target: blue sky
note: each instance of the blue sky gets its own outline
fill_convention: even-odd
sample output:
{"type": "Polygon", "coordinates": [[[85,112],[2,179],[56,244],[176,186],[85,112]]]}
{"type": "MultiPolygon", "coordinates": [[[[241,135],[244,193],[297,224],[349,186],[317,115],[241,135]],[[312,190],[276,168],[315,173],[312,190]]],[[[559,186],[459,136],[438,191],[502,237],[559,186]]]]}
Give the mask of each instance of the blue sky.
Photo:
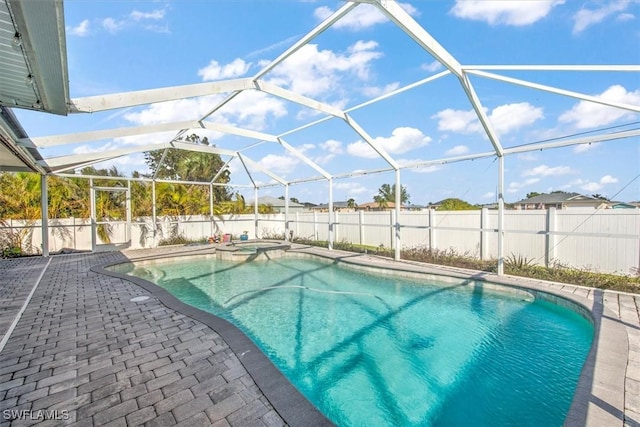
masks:
{"type": "MultiPolygon", "coordinates": [[[[73,98],[251,76],[343,4],[335,1],[252,0],[190,1],[64,1],[70,89],[73,98]]],[[[433,1],[402,2],[402,7],[463,65],[640,65],[640,3],[636,0],[590,1],[559,0],[551,1],[433,1]]],[[[373,7],[363,4],[266,75],[263,80],[344,109],[443,71],[444,67],[373,7]]],[[[448,75],[414,89],[352,112],[352,117],[400,163],[492,151],[491,147],[456,77],[448,75]]],[[[511,202],[524,198],[527,192],[560,190],[603,195],[624,201],[640,200],[640,139],[636,137],[596,144],[561,148],[507,156],[505,164],[505,201],[511,202]]],[[[629,130],[640,127],[640,114],[472,75],[471,81],[504,147],[509,147],[578,134],[592,135],[606,128],[629,130]]],[[[199,118],[225,95],[204,97],[99,113],[60,117],[25,111],[15,111],[28,134],[33,137],[99,129],[134,126],[199,118]]],[[[489,158],[402,171],[401,176],[414,204],[425,204],[449,197],[459,197],[476,204],[495,201],[499,162],[489,158]]],[[[285,140],[333,174],[388,167],[343,121],[333,119],[286,136],[285,140]]],[[[209,120],[278,135],[323,117],[315,111],[258,91],[244,91],[209,120]]],[[[492,71],[497,74],[595,96],[601,96],[624,104],[640,105],[640,72],[492,71]]],[[[289,180],[319,175],[273,142],[247,149],[246,155],[289,180]]],[[[334,201],[353,197],[359,204],[371,201],[381,183],[394,183],[393,172],[335,180],[334,201]]],[[[168,141],[174,133],[124,138],[40,150],[45,157],[168,141]]],[[[327,202],[326,182],[291,186],[290,196],[317,203],[327,202]]],[[[200,131],[218,146],[234,150],[254,144],[254,140],[200,131]]],[[[108,162],[127,172],[147,170],[140,154],[108,162]]],[[[232,164],[232,183],[243,184],[250,182],[237,162],[232,164]]],[[[283,188],[269,188],[260,194],[284,195],[283,188]]],[[[259,173],[255,177],[265,184],[270,178],[259,173]]]]}

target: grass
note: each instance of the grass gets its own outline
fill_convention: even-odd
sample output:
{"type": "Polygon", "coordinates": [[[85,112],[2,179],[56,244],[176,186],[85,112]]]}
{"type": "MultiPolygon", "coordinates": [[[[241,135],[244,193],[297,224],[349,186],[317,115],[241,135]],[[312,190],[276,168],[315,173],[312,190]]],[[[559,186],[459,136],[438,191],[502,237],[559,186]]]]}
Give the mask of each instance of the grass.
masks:
{"type": "MultiPolygon", "coordinates": [[[[559,262],[555,262],[549,266],[536,265],[534,260],[520,255],[511,254],[505,261],[504,270],[506,274],[535,279],[551,281],[588,287],[640,294],[640,270],[635,270],[630,274],[621,275],[615,274],[599,273],[586,268],[572,268],[559,262]]],[[[406,260],[491,272],[497,272],[497,260],[480,260],[467,253],[461,254],[453,249],[441,250],[422,247],[406,248],[401,251],[401,259],[406,260]]],[[[340,250],[390,257],[394,256],[394,251],[388,248],[353,244],[354,243],[342,242],[334,242],[333,247],[340,250]]],[[[328,241],[316,241],[308,239],[294,239],[294,242],[314,246],[327,247],[328,241]]]]}

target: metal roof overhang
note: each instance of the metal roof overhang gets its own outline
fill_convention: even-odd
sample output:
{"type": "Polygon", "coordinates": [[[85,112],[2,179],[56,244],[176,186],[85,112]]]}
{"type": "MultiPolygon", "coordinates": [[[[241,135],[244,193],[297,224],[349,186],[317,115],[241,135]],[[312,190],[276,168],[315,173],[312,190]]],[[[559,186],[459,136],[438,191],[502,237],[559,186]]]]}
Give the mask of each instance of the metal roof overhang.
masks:
{"type": "Polygon", "coordinates": [[[69,97],[69,92],[63,5],[62,0],[32,1],[10,0],[0,0],[0,106],[23,108],[67,116],[69,97]]]}
{"type": "Polygon", "coordinates": [[[43,173],[47,172],[47,168],[40,165],[36,162],[42,161],[42,157],[35,147],[31,148],[18,145],[16,142],[20,139],[26,137],[26,133],[19,123],[12,111],[8,108],[0,106],[0,172],[36,172],[43,173]]]}

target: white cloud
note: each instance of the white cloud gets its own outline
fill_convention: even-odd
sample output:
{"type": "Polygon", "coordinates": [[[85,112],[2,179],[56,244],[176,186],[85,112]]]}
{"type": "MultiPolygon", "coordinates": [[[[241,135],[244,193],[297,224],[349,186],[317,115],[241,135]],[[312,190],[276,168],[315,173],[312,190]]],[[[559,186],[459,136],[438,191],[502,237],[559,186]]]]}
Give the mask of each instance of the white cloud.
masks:
{"type": "MultiPolygon", "coordinates": [[[[401,154],[418,148],[427,145],[432,139],[425,135],[418,129],[407,127],[401,127],[394,129],[390,137],[377,137],[373,140],[389,154],[401,154]]],[[[368,158],[377,158],[378,154],[365,142],[361,140],[347,145],[347,152],[354,156],[368,158]]]]}
{"type": "Polygon", "coordinates": [[[340,93],[340,79],[350,75],[361,81],[369,81],[370,65],[373,60],[380,58],[384,55],[377,50],[378,44],[373,41],[358,41],[348,48],[346,52],[339,53],[329,50],[318,50],[318,44],[307,44],[272,70],[268,75],[270,82],[298,93],[309,96],[325,95],[329,93],[340,93]]]}
{"type": "Polygon", "coordinates": [[[344,191],[348,196],[354,194],[352,195],[362,194],[370,191],[360,183],[352,182],[339,182],[334,185],[334,190],[344,191]]]}
{"type": "Polygon", "coordinates": [[[616,18],[617,21],[619,22],[623,22],[630,21],[636,19],[635,15],[634,15],[630,13],[620,13],[616,18]]]}
{"type": "Polygon", "coordinates": [[[507,192],[512,193],[514,193],[520,190],[525,187],[532,185],[540,181],[540,179],[538,178],[529,178],[524,181],[520,182],[511,182],[507,188],[507,192]]]}
{"type": "Polygon", "coordinates": [[[363,88],[363,94],[369,97],[377,97],[393,91],[399,88],[400,84],[399,82],[394,82],[389,84],[388,84],[383,87],[373,86],[367,86],[363,88]]]}
{"type": "Polygon", "coordinates": [[[535,154],[528,152],[530,153],[522,153],[517,155],[517,158],[521,160],[528,161],[534,161],[538,160],[538,158],[535,154]]]}
{"type": "Polygon", "coordinates": [[[67,33],[73,35],[82,37],[87,35],[89,34],[89,30],[90,24],[89,20],[85,19],[78,26],[74,27],[68,27],[67,29],[67,33]]]}
{"type": "Polygon", "coordinates": [[[482,196],[483,199],[494,199],[495,197],[495,193],[493,192],[486,192],[488,193],[484,193],[482,196]]]}
{"type": "Polygon", "coordinates": [[[151,12],[142,12],[135,10],[130,13],[131,19],[135,21],[146,20],[162,20],[165,16],[166,10],[162,9],[158,9],[151,12]]]}
{"type": "MultiPolygon", "coordinates": [[[[287,112],[284,101],[258,91],[245,91],[236,97],[221,110],[216,113],[215,119],[217,123],[248,127],[257,130],[263,130],[269,119],[275,119],[285,116],[287,112]]],[[[203,97],[184,99],[153,104],[138,111],[126,113],[123,117],[130,122],[136,125],[146,125],[187,120],[192,120],[209,112],[212,106],[224,98],[220,95],[212,95],[203,97]]],[[[210,137],[219,138],[221,134],[212,133],[210,137]]]]}
{"type": "Polygon", "coordinates": [[[426,64],[422,64],[420,68],[425,71],[434,72],[439,70],[443,68],[443,66],[439,61],[435,60],[433,62],[426,64]]]}
{"type": "Polygon", "coordinates": [[[601,6],[593,9],[581,8],[573,17],[574,22],[573,33],[580,33],[590,26],[601,22],[610,16],[619,12],[621,12],[627,9],[631,2],[628,0],[616,0],[608,2],[605,4],[600,3],[601,6]]]}
{"type": "Polygon", "coordinates": [[[217,61],[213,60],[205,67],[198,70],[198,76],[202,77],[203,81],[207,81],[225,79],[238,77],[246,74],[252,63],[246,63],[243,59],[237,58],[230,63],[225,65],[220,65],[217,61]]]}
{"type": "Polygon", "coordinates": [[[617,183],[618,181],[618,179],[609,175],[605,175],[600,179],[600,183],[604,185],[609,184],[617,183]]]}
{"type": "Polygon", "coordinates": [[[481,131],[481,127],[478,121],[476,113],[472,110],[468,111],[449,109],[445,109],[430,117],[433,119],[438,119],[438,130],[443,131],[447,131],[466,134],[479,132],[481,131]]]}
{"type": "Polygon", "coordinates": [[[465,19],[484,21],[491,25],[496,25],[501,24],[515,26],[523,26],[530,25],[546,17],[551,11],[555,7],[564,3],[564,0],[530,0],[526,1],[484,0],[456,0],[456,3],[450,11],[454,16],[465,19]]]}
{"type": "Polygon", "coordinates": [[[525,101],[521,103],[508,104],[497,107],[490,114],[489,118],[493,125],[496,132],[502,135],[532,124],[536,121],[544,117],[542,108],[535,107],[525,101]]]}
{"type": "MultiPolygon", "coordinates": [[[[623,118],[632,116],[637,113],[617,108],[582,100],[575,104],[571,109],[560,115],[559,120],[560,122],[573,124],[576,128],[581,129],[597,127],[607,125],[623,118]]],[[[613,85],[600,94],[595,96],[603,99],[631,105],[640,105],[640,90],[630,92],[620,85],[613,85]]]]}
{"type": "Polygon", "coordinates": [[[106,30],[111,33],[115,33],[119,31],[124,28],[126,22],[122,21],[118,21],[110,17],[103,19],[102,23],[102,27],[106,30]]]}
{"type": "Polygon", "coordinates": [[[591,143],[587,144],[583,144],[577,145],[573,147],[573,152],[576,153],[582,153],[590,150],[600,145],[600,143],[591,143]]]}
{"type": "Polygon", "coordinates": [[[446,155],[461,155],[469,152],[469,148],[467,146],[463,145],[456,145],[450,149],[445,152],[446,155]]]}
{"type": "Polygon", "coordinates": [[[550,167],[544,164],[533,168],[526,170],[522,173],[522,176],[555,176],[569,174],[574,172],[570,167],[566,166],[562,166],[550,167]]]}
{"type": "Polygon", "coordinates": [[[334,154],[339,154],[343,153],[342,142],[336,140],[330,139],[325,142],[320,144],[320,147],[324,150],[334,154]]]}
{"type": "MultiPolygon", "coordinates": [[[[489,120],[492,124],[496,133],[503,135],[529,125],[544,117],[542,108],[535,107],[525,101],[521,103],[506,104],[494,108],[488,116],[489,120]]],[[[438,120],[438,129],[442,131],[448,131],[456,133],[468,134],[484,132],[482,127],[474,110],[463,110],[445,109],[430,117],[438,120]]]]}
{"type": "MultiPolygon", "coordinates": [[[[388,18],[385,17],[376,6],[369,4],[361,4],[353,9],[332,26],[336,29],[344,29],[356,31],[382,23],[388,22],[388,18]]],[[[319,20],[323,20],[329,17],[334,11],[328,7],[324,6],[317,8],[314,12],[314,16],[319,20]]],[[[408,3],[399,3],[404,10],[411,15],[418,15],[417,9],[408,3]]]]}
{"type": "Polygon", "coordinates": [[[257,163],[263,168],[267,170],[276,174],[286,174],[292,172],[299,163],[298,159],[290,156],[282,155],[268,154],[259,161],[257,163]]]}

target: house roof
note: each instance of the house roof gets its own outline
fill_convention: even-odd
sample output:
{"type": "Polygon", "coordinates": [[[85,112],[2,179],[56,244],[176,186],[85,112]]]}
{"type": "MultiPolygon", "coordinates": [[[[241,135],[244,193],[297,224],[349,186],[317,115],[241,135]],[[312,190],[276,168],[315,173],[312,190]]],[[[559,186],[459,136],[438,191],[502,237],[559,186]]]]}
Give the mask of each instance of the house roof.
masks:
{"type": "MultiPolygon", "coordinates": [[[[380,208],[382,207],[379,203],[374,201],[375,202],[370,202],[359,204],[357,207],[361,209],[364,208],[380,208]]],[[[387,202],[385,208],[395,208],[395,203],[393,202],[387,202]]],[[[402,207],[406,207],[407,206],[401,205],[402,207]]]]}
{"type": "MultiPolygon", "coordinates": [[[[337,202],[333,202],[333,205],[334,209],[339,208],[348,208],[350,204],[346,201],[339,201],[337,202]]],[[[320,204],[315,206],[311,209],[328,209],[328,204],[320,204]]]]}
{"type": "Polygon", "coordinates": [[[556,192],[548,194],[542,194],[526,199],[516,202],[518,204],[540,204],[563,203],[575,201],[592,201],[596,202],[601,201],[589,196],[582,195],[578,193],[568,192],[556,192]]]}

